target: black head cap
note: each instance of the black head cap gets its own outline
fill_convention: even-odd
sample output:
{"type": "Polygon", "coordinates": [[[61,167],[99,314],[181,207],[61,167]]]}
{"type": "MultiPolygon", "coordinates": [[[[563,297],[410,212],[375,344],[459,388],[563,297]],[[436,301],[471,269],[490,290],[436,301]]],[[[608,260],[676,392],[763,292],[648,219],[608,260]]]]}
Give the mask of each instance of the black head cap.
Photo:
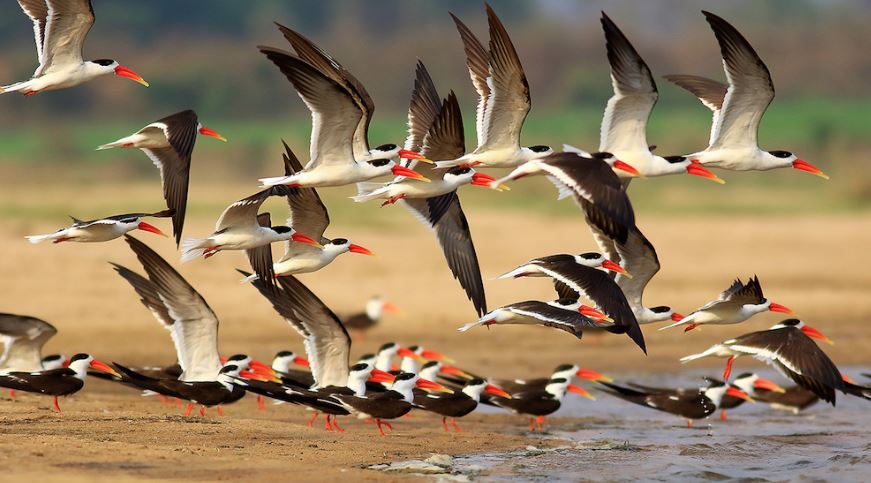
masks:
{"type": "Polygon", "coordinates": [[[231,364],[232,365],[226,365],[221,368],[219,372],[219,373],[224,374],[231,372],[239,371],[239,367],[235,365],[231,364]]]}
{"type": "Polygon", "coordinates": [[[605,160],[614,157],[613,153],[607,152],[595,152],[590,154],[591,157],[595,159],[605,160]]]}
{"type": "Polygon", "coordinates": [[[270,228],[275,232],[281,234],[288,233],[292,231],[292,228],[287,226],[274,226],[270,228]]]}
{"type": "Polygon", "coordinates": [[[560,384],[569,382],[564,378],[553,378],[548,381],[549,384],[560,384]]]}
{"type": "Polygon", "coordinates": [[[111,65],[117,61],[110,59],[97,59],[97,60],[90,61],[94,63],[103,66],[107,66],[111,65]]]}
{"type": "Polygon", "coordinates": [[[650,310],[655,313],[666,313],[672,310],[670,307],[666,306],[655,306],[657,307],[652,307],[648,310],[650,310]]]}
{"type": "Polygon", "coordinates": [[[369,164],[376,167],[380,167],[385,166],[392,162],[390,159],[376,159],[368,161],[369,164]]]}
{"type": "Polygon", "coordinates": [[[685,156],[681,156],[677,155],[679,156],[665,156],[664,159],[670,163],[674,164],[675,163],[680,163],[686,161],[687,158],[685,156]]]}
{"type": "Polygon", "coordinates": [[[227,360],[228,363],[232,362],[245,360],[248,359],[248,356],[244,354],[236,354],[234,355],[229,357],[227,360]]]}
{"type": "Polygon", "coordinates": [[[793,153],[787,151],[779,150],[775,150],[773,151],[769,151],[768,153],[778,158],[787,158],[794,155],[793,154],[793,153]]]}
{"type": "Polygon", "coordinates": [[[754,374],[749,372],[745,372],[747,373],[743,373],[735,377],[737,378],[734,379],[742,379],[752,377],[754,376],[754,374]]]}
{"type": "Polygon", "coordinates": [[[408,349],[413,352],[417,352],[420,348],[420,346],[416,345],[411,345],[413,346],[409,346],[408,349]]]}
{"type": "Polygon", "coordinates": [[[577,303],[577,300],[573,299],[565,298],[561,298],[555,301],[558,305],[567,306],[573,305],[573,304],[577,303]]]}
{"type": "Polygon", "coordinates": [[[397,145],[389,143],[387,144],[383,144],[375,148],[376,150],[383,151],[391,151],[396,149],[397,145]]]}
{"type": "Polygon", "coordinates": [[[468,386],[473,386],[482,385],[486,384],[486,381],[480,378],[475,378],[470,380],[465,384],[468,386]]]}
{"type": "Polygon", "coordinates": [[[413,373],[402,372],[395,377],[396,382],[397,381],[414,379],[417,375],[413,373]]]}
{"type": "Polygon", "coordinates": [[[379,348],[378,352],[381,352],[398,346],[395,342],[388,342],[383,345],[379,348]]]}
{"type": "Polygon", "coordinates": [[[603,256],[599,253],[593,252],[587,252],[579,255],[581,258],[589,260],[594,260],[602,257],[603,256]]]}
{"type": "Polygon", "coordinates": [[[561,372],[573,369],[575,365],[569,364],[561,364],[553,371],[556,372],[561,372]]]}
{"type": "Polygon", "coordinates": [[[290,357],[295,355],[295,353],[291,351],[287,351],[285,350],[279,352],[275,355],[275,359],[276,358],[290,357]]]}
{"type": "Polygon", "coordinates": [[[78,353],[70,358],[70,363],[74,362],[78,360],[82,360],[86,359],[90,357],[90,355],[85,353],[78,353]]]}
{"type": "Polygon", "coordinates": [[[344,238],[335,238],[330,241],[331,244],[336,245],[344,245],[349,243],[349,240],[344,238]]]}
{"type": "Polygon", "coordinates": [[[370,359],[375,358],[375,354],[369,353],[361,356],[360,359],[370,359]]]}
{"type": "Polygon", "coordinates": [[[793,326],[799,325],[801,323],[801,319],[790,318],[792,319],[787,319],[780,322],[780,325],[793,326]]]}
{"type": "Polygon", "coordinates": [[[349,368],[350,371],[355,372],[361,372],[369,369],[369,365],[364,363],[357,363],[359,364],[355,364],[349,368]]]}
{"type": "Polygon", "coordinates": [[[472,171],[473,170],[469,167],[458,166],[452,168],[447,171],[447,174],[458,176],[466,174],[472,171]]]}
{"type": "Polygon", "coordinates": [[[552,149],[550,146],[542,145],[532,145],[534,146],[529,146],[528,149],[536,153],[545,152],[552,149]]]}
{"type": "Polygon", "coordinates": [[[726,385],[723,381],[721,381],[711,378],[706,378],[709,382],[709,386],[707,387],[711,388],[722,387],[726,385]]]}
{"type": "Polygon", "coordinates": [[[42,358],[41,360],[44,362],[49,362],[63,359],[63,356],[59,354],[54,354],[42,358]]]}
{"type": "Polygon", "coordinates": [[[422,369],[424,369],[437,366],[441,362],[434,360],[433,360],[425,363],[422,367],[422,369]]]}

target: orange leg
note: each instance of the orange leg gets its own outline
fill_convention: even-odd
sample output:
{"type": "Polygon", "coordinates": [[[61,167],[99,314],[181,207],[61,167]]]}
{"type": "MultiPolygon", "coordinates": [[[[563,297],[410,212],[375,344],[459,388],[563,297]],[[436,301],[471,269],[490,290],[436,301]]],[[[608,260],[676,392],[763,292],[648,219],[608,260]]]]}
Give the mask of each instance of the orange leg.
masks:
{"type": "Polygon", "coordinates": [[[731,372],[735,356],[730,356],[727,361],[726,367],[723,374],[723,380],[727,382],[728,382],[731,372]]]}
{"type": "Polygon", "coordinates": [[[319,415],[319,412],[315,412],[313,416],[309,421],[307,425],[309,428],[313,427],[313,424],[319,415]]]}
{"type": "Polygon", "coordinates": [[[223,410],[221,406],[217,406],[217,415],[219,416],[223,416],[223,410]]]}
{"type": "Polygon", "coordinates": [[[443,416],[442,420],[443,426],[443,428],[445,432],[449,432],[449,429],[447,425],[447,417],[443,416]]]}
{"type": "Polygon", "coordinates": [[[258,410],[261,411],[265,411],[266,407],[265,406],[265,400],[264,396],[258,394],[257,398],[257,402],[258,410]]]}
{"type": "Polygon", "coordinates": [[[17,398],[16,397],[16,391],[13,389],[9,389],[9,396],[13,399],[17,398]]]}
{"type": "Polygon", "coordinates": [[[545,420],[545,417],[543,416],[539,416],[536,418],[536,422],[538,427],[538,431],[541,432],[542,430],[542,426],[545,420]]]}
{"type": "Polygon", "coordinates": [[[182,406],[182,403],[180,399],[178,398],[174,398],[177,406],[180,407],[182,406]]]}
{"type": "Polygon", "coordinates": [[[384,438],[385,434],[383,431],[382,427],[382,423],[380,419],[378,418],[375,419],[375,420],[380,436],[384,438]]]}
{"type": "Polygon", "coordinates": [[[530,431],[535,431],[535,419],[534,417],[530,417],[529,428],[530,426],[530,431]]]}
{"type": "Polygon", "coordinates": [[[688,428],[692,428],[693,426],[693,421],[691,420],[687,420],[687,426],[688,428]]]}
{"type": "Polygon", "coordinates": [[[392,196],[382,203],[381,207],[388,205],[393,204],[400,200],[401,199],[406,197],[406,195],[405,194],[401,194],[396,196],[392,196]]]}
{"type": "Polygon", "coordinates": [[[331,425],[331,415],[329,414],[325,414],[325,429],[330,432],[333,432],[333,429],[331,425]]]}
{"type": "Polygon", "coordinates": [[[451,418],[451,421],[454,428],[456,432],[462,432],[462,430],[457,424],[455,418],[451,418]]]}
{"type": "Polygon", "coordinates": [[[690,323],[691,324],[687,325],[683,332],[687,332],[692,330],[698,327],[699,325],[700,324],[690,323]]]}
{"type": "Polygon", "coordinates": [[[191,413],[194,407],[194,405],[193,403],[189,403],[184,412],[184,416],[190,416],[191,413]]]}
{"type": "Polygon", "coordinates": [[[40,91],[32,90],[34,91],[30,91],[23,94],[25,97],[29,97],[34,95],[38,93],[40,91]]]}
{"type": "Polygon", "coordinates": [[[53,399],[53,406],[55,410],[57,413],[61,413],[61,410],[58,403],[58,396],[54,396],[53,399]]]}
{"type": "Polygon", "coordinates": [[[204,417],[206,416],[206,408],[203,404],[203,406],[201,406],[200,411],[199,410],[201,416],[204,417]]]}
{"type": "Polygon", "coordinates": [[[345,432],[345,430],[339,426],[337,420],[337,416],[334,415],[332,418],[332,423],[334,427],[338,432],[343,433],[345,432]]]}

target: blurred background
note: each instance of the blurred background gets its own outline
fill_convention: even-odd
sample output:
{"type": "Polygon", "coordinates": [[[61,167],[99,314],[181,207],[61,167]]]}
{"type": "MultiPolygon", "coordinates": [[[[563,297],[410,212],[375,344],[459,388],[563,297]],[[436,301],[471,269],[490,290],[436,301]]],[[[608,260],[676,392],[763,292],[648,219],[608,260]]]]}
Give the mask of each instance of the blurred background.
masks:
{"type": "MultiPolygon", "coordinates": [[[[194,152],[186,236],[206,235],[225,206],[257,190],[257,176],[281,174],[281,138],[306,160],[310,115],[286,79],[255,47],[261,45],[290,48],[273,24],[274,20],[302,32],[332,54],[364,83],[378,106],[369,136],[375,144],[404,141],[406,112],[416,60],[425,62],[443,97],[453,88],[464,110],[467,149],[473,149],[475,95],[466,70],[461,41],[447,12],[453,12],[486,41],[486,18],[481,1],[212,0],[208,2],[92,0],[98,19],[85,44],[85,58],[113,57],[151,82],[150,90],[121,78],[105,78],[71,89],[31,96],[0,95],[0,310],[33,313],[64,326],[86,322],[118,351],[130,344],[127,326],[164,338],[128,287],[109,270],[106,259],[139,268],[123,241],[97,245],[28,246],[22,236],[64,227],[67,213],[86,219],[131,211],[157,211],[163,207],[157,171],[141,151],[93,151],[97,145],[118,139],[164,116],[192,107],[203,124],[228,137],[228,144],[200,137],[194,152]]],[[[657,76],[682,72],[724,80],[717,42],[699,10],[710,9],[737,26],[770,68],[778,95],[761,123],[762,148],[791,150],[831,175],[830,182],[792,169],[745,173],[717,172],[729,182],[724,187],[690,175],[634,181],[630,191],[642,228],[657,247],[664,268],[651,286],[648,305],[668,304],[686,312],[717,296],[737,276],[759,274],[768,296],[795,309],[837,340],[842,362],[868,362],[866,330],[852,331],[871,316],[867,298],[871,277],[858,268],[869,264],[871,205],[871,94],[867,84],[871,74],[871,0],[650,0],[640,1],[492,0],[521,57],[531,88],[533,108],[523,129],[523,144],[575,145],[595,151],[602,112],[611,90],[599,11],[605,10],[629,38],[657,76]]],[[[513,327],[460,336],[451,329],[474,318],[473,310],[447,269],[432,234],[399,207],[353,204],[350,188],[320,190],[333,220],[328,236],[346,236],[382,255],[373,259],[351,254],[304,280],[339,313],[359,310],[368,296],[380,292],[406,309],[406,318],[390,321],[372,343],[403,336],[432,343],[491,341],[513,345],[526,333],[529,351],[497,353],[468,348],[476,363],[514,357],[540,361],[542,369],[564,361],[564,352],[579,348],[566,334],[513,327]]],[[[523,299],[553,297],[548,282],[489,281],[526,259],[546,254],[596,249],[573,203],[555,201],[555,189],[543,179],[529,179],[502,193],[470,187],[461,194],[478,250],[491,306],[523,299]]],[[[233,268],[245,265],[242,255],[233,253],[181,268],[222,317],[256,324],[227,323],[228,350],[249,351],[251,338],[270,350],[287,348],[273,337],[281,322],[252,288],[239,289],[233,268]]],[[[662,155],[691,153],[705,147],[710,127],[710,112],[689,94],[659,79],[660,100],[650,120],[648,139],[662,155]]],[[[0,18],[0,84],[27,79],[37,67],[31,23],[14,2],[7,2],[0,18]]],[[[778,319],[771,314],[748,326],[694,331],[692,348],[678,334],[650,331],[651,362],[675,368],[677,356],[723,338],[766,327],[778,319]]],[[[144,233],[141,237],[171,260],[177,260],[174,243],[144,233]]],[[[606,345],[584,344],[582,349],[604,356],[615,343],[640,356],[621,339],[605,337],[606,345]]],[[[61,329],[60,341],[88,345],[94,333],[61,329]]],[[[171,346],[134,344],[145,359],[156,346],[170,358],[171,346]]],[[[280,220],[285,209],[277,199],[267,207],[280,220]]],[[[637,364],[637,357],[616,360],[617,366],[637,364]]]]}

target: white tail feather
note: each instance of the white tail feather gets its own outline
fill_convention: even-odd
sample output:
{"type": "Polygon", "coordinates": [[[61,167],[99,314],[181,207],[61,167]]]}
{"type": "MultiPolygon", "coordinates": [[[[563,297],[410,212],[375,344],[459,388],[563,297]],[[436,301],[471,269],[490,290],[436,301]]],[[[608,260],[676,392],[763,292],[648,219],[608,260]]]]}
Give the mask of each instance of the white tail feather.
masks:
{"type": "Polygon", "coordinates": [[[461,164],[461,161],[457,160],[447,160],[443,161],[436,161],[435,164],[435,168],[440,169],[445,169],[457,166],[461,164]]]}
{"type": "Polygon", "coordinates": [[[358,194],[350,198],[359,203],[364,202],[381,197],[381,196],[386,194],[389,187],[389,185],[384,185],[380,183],[372,183],[362,182],[357,184],[358,194]]]}
{"type": "Polygon", "coordinates": [[[185,238],[181,243],[180,249],[182,252],[181,262],[185,263],[195,259],[200,258],[204,255],[205,249],[208,245],[204,242],[209,239],[185,238]]]}
{"type": "Polygon", "coordinates": [[[13,92],[20,91],[25,90],[23,91],[28,91],[30,86],[31,81],[24,81],[9,85],[0,87],[0,93],[13,92]]]}
{"type": "Polygon", "coordinates": [[[43,241],[55,238],[57,234],[48,234],[44,235],[34,235],[24,237],[32,244],[37,244],[43,241]]]}
{"type": "Polygon", "coordinates": [[[96,150],[102,150],[114,148],[119,147],[120,147],[124,144],[120,141],[115,141],[115,142],[104,144],[97,147],[96,150]]]}
{"type": "Polygon", "coordinates": [[[250,282],[251,282],[259,278],[260,277],[256,274],[252,274],[247,276],[240,280],[240,284],[244,284],[250,282]]]}
{"type": "Polygon", "coordinates": [[[475,322],[468,323],[461,327],[456,330],[461,332],[465,332],[477,326],[480,326],[485,324],[496,319],[499,310],[496,310],[487,314],[479,320],[475,322]]]}
{"type": "Polygon", "coordinates": [[[690,323],[696,317],[698,313],[693,313],[683,318],[679,321],[669,325],[662,327],[658,329],[660,331],[676,327],[690,323]]]}
{"type": "Polygon", "coordinates": [[[281,176],[277,177],[273,177],[261,178],[258,180],[262,185],[264,187],[269,187],[284,184],[292,177],[289,176],[281,176]]]}
{"type": "Polygon", "coordinates": [[[685,363],[702,358],[717,354],[722,345],[718,344],[700,353],[695,354],[683,357],[680,360],[681,363],[685,363]]]}
{"type": "Polygon", "coordinates": [[[530,275],[538,273],[538,271],[527,265],[523,265],[501,275],[496,278],[499,279],[514,278],[526,275],[530,275]]]}

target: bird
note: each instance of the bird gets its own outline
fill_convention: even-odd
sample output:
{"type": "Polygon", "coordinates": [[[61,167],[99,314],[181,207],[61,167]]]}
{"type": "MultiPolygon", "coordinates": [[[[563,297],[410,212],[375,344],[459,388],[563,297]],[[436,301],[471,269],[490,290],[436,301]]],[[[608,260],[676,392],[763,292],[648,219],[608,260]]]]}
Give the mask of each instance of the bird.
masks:
{"type": "Polygon", "coordinates": [[[83,60],[83,46],[85,39],[96,19],[90,0],[19,0],[18,2],[24,13],[32,20],[39,65],[32,77],[28,80],[0,87],[0,93],[11,92],[20,92],[26,96],[31,96],[40,92],[61,89],[75,86],[100,76],[111,74],[130,79],[146,87],[150,86],[139,74],[111,59],[83,60]]]}
{"type": "Polygon", "coordinates": [[[163,232],[156,227],[140,220],[147,217],[165,218],[173,216],[174,210],[170,209],[154,213],[137,213],[114,215],[99,219],[84,221],[71,216],[73,224],[68,227],[62,228],[52,233],[43,235],[32,235],[24,237],[32,244],[37,244],[43,241],[51,240],[55,244],[65,242],[103,242],[115,239],[133,230],[137,229],[165,236],[163,232]]]}
{"type": "Polygon", "coordinates": [[[770,408],[778,410],[789,411],[795,414],[817,403],[821,399],[817,394],[810,390],[798,385],[794,385],[784,388],[783,392],[761,390],[757,390],[755,395],[753,396],[755,400],[768,404],[770,408]]]}
{"type": "Polygon", "coordinates": [[[715,412],[726,395],[749,400],[749,396],[739,389],[720,381],[710,381],[707,387],[694,391],[663,393],[656,391],[648,391],[626,387],[608,382],[601,382],[602,391],[629,402],[679,416],[687,420],[687,427],[692,427],[693,420],[706,418],[715,412]]]}
{"type": "Polygon", "coordinates": [[[418,159],[420,154],[410,150],[401,148],[394,144],[389,143],[371,148],[368,137],[368,129],[375,110],[374,102],[362,83],[346,69],[332,56],[303,35],[287,27],[276,22],[279,29],[285,38],[291,45],[299,57],[339,84],[350,94],[358,108],[362,111],[362,115],[355,129],[353,137],[353,148],[354,156],[357,161],[367,161],[373,159],[392,159],[397,157],[409,159],[418,159]]]}
{"type": "Polygon", "coordinates": [[[177,245],[180,243],[186,214],[190,170],[193,151],[197,135],[208,136],[226,142],[225,138],[215,131],[200,124],[194,110],[185,110],[165,117],[146,126],[135,133],[113,142],[98,146],[97,150],[116,148],[136,148],[142,150],[160,171],[164,196],[168,208],[173,210],[173,230],[177,245]]]}
{"type": "Polygon", "coordinates": [[[550,377],[542,378],[505,380],[503,379],[489,379],[492,383],[504,389],[510,393],[519,392],[525,390],[532,390],[543,389],[553,379],[565,379],[571,382],[576,377],[583,380],[612,382],[611,378],[593,370],[580,368],[575,364],[561,364],[555,368],[550,377]]]}
{"type": "Polygon", "coordinates": [[[685,332],[705,324],[734,324],[742,322],[759,313],[769,311],[788,314],[792,314],[792,310],[782,305],[772,302],[764,297],[758,278],[755,276],[743,284],[740,279],[736,279],[731,286],[721,293],[717,299],[708,303],[692,312],[674,323],[660,328],[659,331],[679,326],[686,325],[685,332]]]}
{"type": "MultiPolygon", "coordinates": [[[[274,276],[316,272],[333,262],[339,255],[349,252],[372,256],[373,252],[363,246],[352,243],[346,238],[325,238],[324,234],[330,223],[328,211],[314,188],[300,188],[287,189],[285,195],[289,207],[290,215],[287,221],[287,226],[293,226],[295,230],[318,242],[319,246],[303,243],[285,242],[285,252],[281,259],[271,265],[274,276]]],[[[284,155],[285,173],[289,175],[301,171],[302,167],[298,159],[288,145],[284,143],[285,151],[284,155]]],[[[269,244],[248,250],[249,259],[271,261],[272,253],[269,244]]],[[[242,281],[250,281],[257,277],[256,273],[242,281]]]]}
{"type": "MultiPolygon", "coordinates": [[[[404,176],[421,181],[430,181],[417,172],[399,165],[389,156],[373,158],[368,154],[362,159],[356,159],[353,146],[353,138],[363,114],[353,95],[346,87],[304,60],[288,52],[259,45],[259,50],[278,67],[295,88],[312,114],[312,134],[310,146],[310,160],[301,171],[290,176],[269,177],[260,179],[263,186],[287,185],[297,187],[343,186],[391,174],[404,176]]],[[[417,153],[398,150],[399,157],[428,161],[417,153]]]]}
{"type": "MultiPolygon", "coordinates": [[[[605,33],[607,54],[614,94],[608,101],[601,125],[599,151],[613,153],[616,157],[637,169],[642,176],[649,177],[685,173],[705,178],[722,184],[724,181],[697,163],[683,156],[659,156],[652,153],[646,138],[646,130],[648,119],[658,99],[658,91],[650,70],[645,62],[619,28],[603,11],[601,21],[605,33]]],[[[632,174],[619,169],[614,171],[627,184],[632,178],[632,174]]]]}
{"type": "Polygon", "coordinates": [[[516,413],[530,416],[529,425],[530,431],[534,431],[537,425],[538,431],[541,431],[544,417],[554,413],[560,408],[567,391],[579,394],[592,400],[596,399],[590,393],[581,387],[571,383],[565,378],[551,378],[543,389],[534,389],[511,393],[512,398],[502,398],[494,399],[495,405],[516,413]]]}
{"type": "Polygon", "coordinates": [[[608,271],[621,274],[632,277],[620,264],[608,259],[600,253],[590,252],[585,252],[577,255],[559,254],[532,259],[514,269],[499,276],[498,279],[526,277],[547,277],[546,268],[549,264],[561,262],[566,263],[574,262],[579,265],[592,268],[601,268],[608,271]]]}
{"type": "MultiPolygon", "coordinates": [[[[422,191],[421,195],[401,196],[401,203],[424,225],[433,230],[452,274],[459,282],[479,316],[487,312],[486,296],[475,247],[472,239],[470,227],[457,192],[457,187],[468,183],[482,185],[494,179],[467,167],[453,167],[442,173],[435,170],[426,170],[425,174],[434,178],[434,182],[426,185],[441,185],[439,191],[422,191]]],[[[456,97],[451,94],[443,103],[439,103],[439,95],[430,76],[423,63],[419,62],[416,69],[415,84],[408,112],[408,135],[405,146],[411,150],[418,150],[429,159],[437,160],[450,159],[462,154],[465,150],[461,113],[456,97]]],[[[396,183],[408,185],[406,181],[396,183]]]]}
{"type": "Polygon", "coordinates": [[[496,324],[510,324],[541,325],[565,331],[580,339],[584,329],[595,328],[604,328],[621,333],[627,332],[633,340],[642,350],[646,350],[643,338],[640,331],[630,330],[625,326],[616,324],[615,321],[597,309],[581,304],[577,299],[559,299],[554,301],[546,302],[531,300],[504,305],[487,313],[477,321],[468,323],[458,329],[461,333],[478,326],[490,326],[496,324]]]}
{"type": "Polygon", "coordinates": [[[104,363],[95,359],[89,354],[80,353],[71,357],[68,367],[46,370],[30,371],[13,371],[0,374],[0,386],[19,391],[37,393],[53,396],[53,406],[56,412],[61,413],[57,398],[75,393],[84,388],[84,381],[89,367],[112,374],[118,375],[113,369],[104,363]]]}
{"type": "Polygon", "coordinates": [[[483,393],[510,399],[511,395],[501,388],[482,379],[475,378],[466,382],[462,389],[451,393],[428,393],[416,390],[413,401],[413,406],[442,416],[442,425],[445,432],[449,432],[447,421],[449,417],[456,432],[461,432],[460,427],[456,424],[456,419],[467,415],[475,410],[483,393]]]}
{"type": "Polygon", "coordinates": [[[205,259],[225,250],[245,250],[254,270],[260,278],[267,280],[267,284],[271,284],[274,277],[271,253],[266,257],[261,257],[263,251],[251,251],[251,249],[270,245],[275,242],[290,241],[307,244],[320,248],[323,246],[312,238],[301,233],[289,226],[272,226],[269,212],[258,214],[259,208],[271,196],[285,196],[290,189],[284,186],[274,186],[263,190],[233,203],[225,209],[215,224],[215,232],[204,238],[187,238],[181,242],[182,255],[181,260],[185,262],[201,257],[205,259]]]}
{"type": "Polygon", "coordinates": [[[711,167],[740,171],[753,170],[765,170],[790,167],[829,179],[820,169],[801,159],[791,152],[782,150],[765,151],[759,148],[757,139],[759,122],[776,94],[769,70],[745,37],[727,21],[712,13],[702,10],[703,14],[711,27],[719,44],[728,85],[699,76],[671,75],[665,78],[699,97],[703,104],[713,111],[713,118],[709,144],[705,150],[687,155],[689,159],[711,167]]]}
{"type": "Polygon", "coordinates": [[[465,165],[481,165],[490,167],[513,168],[529,160],[554,153],[550,146],[539,145],[520,147],[520,131],[531,107],[531,99],[529,85],[518,55],[503,24],[489,4],[485,3],[490,39],[488,51],[465,24],[451,14],[463,42],[470,76],[479,97],[476,121],[477,145],[476,150],[452,160],[438,161],[436,165],[442,168],[465,165]]]}
{"type": "Polygon", "coordinates": [[[42,356],[42,350],[46,342],[57,334],[57,330],[52,324],[36,317],[7,313],[0,313],[0,339],[3,343],[3,352],[0,356],[0,373],[13,371],[30,372],[59,368],[65,359],[62,355],[42,356]]]}
{"type": "Polygon", "coordinates": [[[680,362],[685,363],[705,357],[729,357],[722,378],[728,381],[734,359],[743,355],[749,355],[770,365],[799,385],[812,391],[823,400],[835,405],[835,390],[845,391],[845,384],[838,369],[825,353],[814,343],[813,339],[831,341],[818,331],[799,319],[786,319],[766,330],[748,333],[719,343],[702,352],[681,358],[680,362]]]}
{"type": "Polygon", "coordinates": [[[342,317],[343,323],[347,329],[352,330],[363,331],[368,330],[375,326],[381,319],[384,313],[389,313],[394,314],[399,313],[399,309],[397,305],[379,295],[376,295],[369,298],[366,303],[364,311],[355,313],[342,317]]]}

